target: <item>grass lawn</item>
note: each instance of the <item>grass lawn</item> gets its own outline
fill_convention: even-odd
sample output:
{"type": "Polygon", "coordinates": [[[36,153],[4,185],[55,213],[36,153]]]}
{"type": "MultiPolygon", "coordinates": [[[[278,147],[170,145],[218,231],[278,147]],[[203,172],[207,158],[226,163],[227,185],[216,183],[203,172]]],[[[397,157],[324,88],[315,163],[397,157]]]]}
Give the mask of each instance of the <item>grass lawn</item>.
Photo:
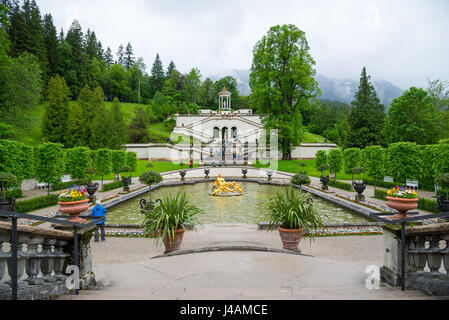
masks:
{"type": "MultiPolygon", "coordinates": [[[[137,165],[137,169],[132,175],[132,177],[139,177],[143,173],[147,171],[165,172],[183,169],[188,169],[190,165],[186,164],[182,166],[169,162],[153,162],[142,160],[138,160],[137,165]],[[151,163],[154,167],[147,167],[147,163],[151,163]]],[[[115,175],[111,173],[105,176],[104,175],[104,180],[113,180],[115,175]]],[[[93,179],[96,180],[101,180],[101,176],[95,175],[93,179]]],[[[198,164],[194,164],[194,168],[198,168],[198,164]]]]}
{"type": "Polygon", "coordinates": [[[309,132],[305,132],[303,138],[303,143],[324,143],[326,139],[323,137],[319,135],[314,134],[309,132]]]}
{"type": "MultiPolygon", "coordinates": [[[[305,172],[310,176],[315,177],[320,177],[322,173],[315,168],[315,160],[278,160],[278,170],[280,171],[292,173],[305,172]],[[308,166],[300,166],[301,163],[304,163],[308,166]]],[[[336,174],[336,180],[351,180],[352,178],[351,174],[346,174],[342,172],[336,174]]],[[[259,168],[267,168],[269,165],[263,165],[258,162],[252,167],[259,168]]]]}

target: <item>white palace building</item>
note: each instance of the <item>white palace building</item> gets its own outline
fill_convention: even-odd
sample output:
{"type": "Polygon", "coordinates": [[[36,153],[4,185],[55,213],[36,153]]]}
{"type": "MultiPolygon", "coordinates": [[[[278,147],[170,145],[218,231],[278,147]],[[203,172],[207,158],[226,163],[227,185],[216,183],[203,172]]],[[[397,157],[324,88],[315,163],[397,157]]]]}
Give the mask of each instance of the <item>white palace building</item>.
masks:
{"type": "MultiPolygon", "coordinates": [[[[182,136],[182,142],[176,144],[172,143],[162,144],[126,144],[127,151],[133,151],[137,153],[139,159],[154,161],[171,161],[188,163],[190,159],[208,165],[214,163],[219,164],[223,163],[231,165],[253,164],[256,159],[265,160],[281,159],[280,153],[271,151],[258,140],[265,135],[261,116],[253,114],[251,109],[232,110],[232,93],[225,88],[219,94],[219,107],[217,111],[205,109],[199,110],[199,114],[191,115],[176,115],[176,125],[173,131],[171,141],[180,141],[182,136]]],[[[336,148],[335,144],[304,144],[293,148],[292,159],[310,159],[315,157],[316,151],[336,148]]]]}

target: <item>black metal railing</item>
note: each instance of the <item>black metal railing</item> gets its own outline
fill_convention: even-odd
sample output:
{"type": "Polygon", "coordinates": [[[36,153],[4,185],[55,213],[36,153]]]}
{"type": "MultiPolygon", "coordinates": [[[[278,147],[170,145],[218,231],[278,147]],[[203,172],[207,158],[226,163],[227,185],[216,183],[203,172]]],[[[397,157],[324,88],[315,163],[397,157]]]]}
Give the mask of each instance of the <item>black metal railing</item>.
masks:
{"type": "MultiPolygon", "coordinates": [[[[411,222],[415,222],[428,219],[445,218],[449,217],[449,212],[442,212],[435,214],[414,216],[402,219],[393,220],[382,218],[382,216],[389,216],[393,214],[387,213],[371,213],[370,216],[373,220],[387,224],[400,224],[401,226],[401,279],[401,290],[405,292],[406,284],[406,231],[406,224],[411,222]]],[[[407,214],[415,215],[417,213],[411,213],[411,212],[407,214]]]]}
{"type": "MultiPolygon", "coordinates": [[[[4,217],[9,219],[2,222],[7,222],[11,219],[11,238],[10,242],[11,246],[11,300],[17,300],[18,284],[18,230],[17,223],[19,219],[24,219],[42,222],[48,222],[53,224],[73,227],[74,249],[74,263],[79,269],[79,248],[78,233],[80,229],[85,229],[90,228],[106,219],[103,217],[99,217],[85,216],[84,219],[90,220],[95,219],[95,221],[80,224],[63,220],[70,218],[67,216],[57,216],[54,218],[43,217],[34,215],[8,211],[4,210],[0,210],[0,217],[4,217]]],[[[75,295],[79,295],[79,289],[75,288],[75,295]]]]}

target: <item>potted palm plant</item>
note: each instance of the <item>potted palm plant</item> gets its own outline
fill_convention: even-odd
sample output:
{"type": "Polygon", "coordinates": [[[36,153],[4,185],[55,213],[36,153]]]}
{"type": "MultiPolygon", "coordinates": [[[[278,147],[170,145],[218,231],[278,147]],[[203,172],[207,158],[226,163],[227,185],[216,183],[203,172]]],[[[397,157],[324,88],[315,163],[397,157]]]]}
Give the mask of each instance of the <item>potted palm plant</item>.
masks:
{"type": "Polygon", "coordinates": [[[291,187],[283,192],[277,193],[276,196],[270,199],[268,205],[270,217],[270,229],[278,228],[284,249],[289,250],[298,250],[298,245],[301,238],[306,234],[310,236],[312,241],[313,237],[312,229],[323,229],[324,225],[322,219],[310,195],[294,189],[291,187]]]}
{"type": "Polygon", "coordinates": [[[436,178],[436,182],[441,188],[442,186],[442,190],[439,190],[437,198],[438,200],[438,209],[442,212],[449,212],[449,174],[447,173],[445,174],[441,174],[436,178]]]}
{"type": "Polygon", "coordinates": [[[150,237],[157,235],[156,244],[164,243],[166,249],[166,253],[179,249],[184,235],[186,226],[193,226],[201,224],[197,219],[197,215],[202,212],[199,208],[191,203],[185,192],[179,192],[176,194],[168,194],[164,196],[162,200],[157,202],[152,210],[143,210],[144,218],[142,222],[143,234],[150,237]]]}

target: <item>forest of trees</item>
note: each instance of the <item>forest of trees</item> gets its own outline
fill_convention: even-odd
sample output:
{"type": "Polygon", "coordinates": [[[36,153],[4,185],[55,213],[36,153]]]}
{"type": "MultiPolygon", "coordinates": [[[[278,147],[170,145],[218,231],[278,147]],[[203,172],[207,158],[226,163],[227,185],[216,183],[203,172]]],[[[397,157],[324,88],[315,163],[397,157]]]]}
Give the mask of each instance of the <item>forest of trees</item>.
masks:
{"type": "MultiPolygon", "coordinates": [[[[14,138],[30,129],[30,111],[38,105],[49,102],[50,91],[55,89],[50,86],[54,79],[64,80],[68,90],[60,88],[70,101],[78,101],[77,111],[82,110],[83,89],[88,88],[98,91],[100,87],[105,101],[127,102],[148,105],[145,109],[149,121],[162,121],[174,113],[195,113],[201,108],[218,109],[218,93],[225,85],[233,94],[233,106],[239,108],[246,108],[248,100],[246,96],[240,96],[235,78],[228,76],[217,81],[207,78],[203,81],[200,70],[193,68],[186,75],[176,69],[175,63],[171,60],[166,69],[157,53],[149,74],[143,58],[137,58],[131,43],[119,47],[114,54],[113,49],[103,45],[91,29],[84,31],[78,21],[74,20],[69,29],[57,31],[51,14],[41,15],[39,7],[34,0],[15,1],[11,0],[0,0],[0,5],[2,41],[1,46],[3,59],[2,64],[0,101],[1,107],[0,138],[14,138]],[[27,86],[23,81],[25,77],[27,86]]],[[[47,117],[44,122],[44,140],[51,139],[59,134],[47,134],[49,122],[47,117]]],[[[68,116],[59,115],[59,121],[68,120],[68,116]]],[[[94,109],[93,114],[104,112],[100,109],[94,109]]],[[[90,108],[98,108],[98,105],[90,105],[90,108]]],[[[79,126],[83,123],[78,118],[79,126]]]]}
{"type": "Polygon", "coordinates": [[[248,97],[239,95],[236,79],[230,76],[214,81],[209,78],[203,79],[200,69],[193,68],[185,74],[178,71],[173,60],[165,67],[158,53],[148,70],[144,60],[135,53],[131,43],[112,49],[102,43],[93,30],[84,30],[76,19],[67,30],[57,30],[51,14],[42,15],[35,0],[0,0],[0,139],[17,139],[33,130],[31,124],[38,106],[45,106],[42,128],[42,140],[63,143],[66,147],[79,146],[114,149],[127,142],[147,142],[151,138],[145,128],[152,122],[166,122],[170,127],[169,118],[175,113],[195,113],[201,108],[216,109],[218,105],[217,93],[225,86],[231,91],[234,108],[252,108],[257,113],[265,115],[265,127],[280,129],[280,143],[285,158],[289,158],[290,146],[299,144],[306,131],[322,136],[344,148],[378,145],[385,146],[395,142],[408,141],[420,144],[438,143],[440,139],[449,138],[449,83],[439,80],[429,81],[428,88],[411,88],[387,107],[380,103],[366,68],[362,69],[359,89],[350,105],[337,101],[320,100],[319,84],[315,80],[314,61],[310,54],[305,34],[294,25],[275,26],[255,45],[250,80],[252,94],[248,97]],[[144,106],[134,108],[134,118],[125,123],[120,103],[138,103],[144,106]],[[105,108],[105,101],[111,102],[112,107],[105,108]],[[267,45],[274,49],[266,50],[267,45]]]}

